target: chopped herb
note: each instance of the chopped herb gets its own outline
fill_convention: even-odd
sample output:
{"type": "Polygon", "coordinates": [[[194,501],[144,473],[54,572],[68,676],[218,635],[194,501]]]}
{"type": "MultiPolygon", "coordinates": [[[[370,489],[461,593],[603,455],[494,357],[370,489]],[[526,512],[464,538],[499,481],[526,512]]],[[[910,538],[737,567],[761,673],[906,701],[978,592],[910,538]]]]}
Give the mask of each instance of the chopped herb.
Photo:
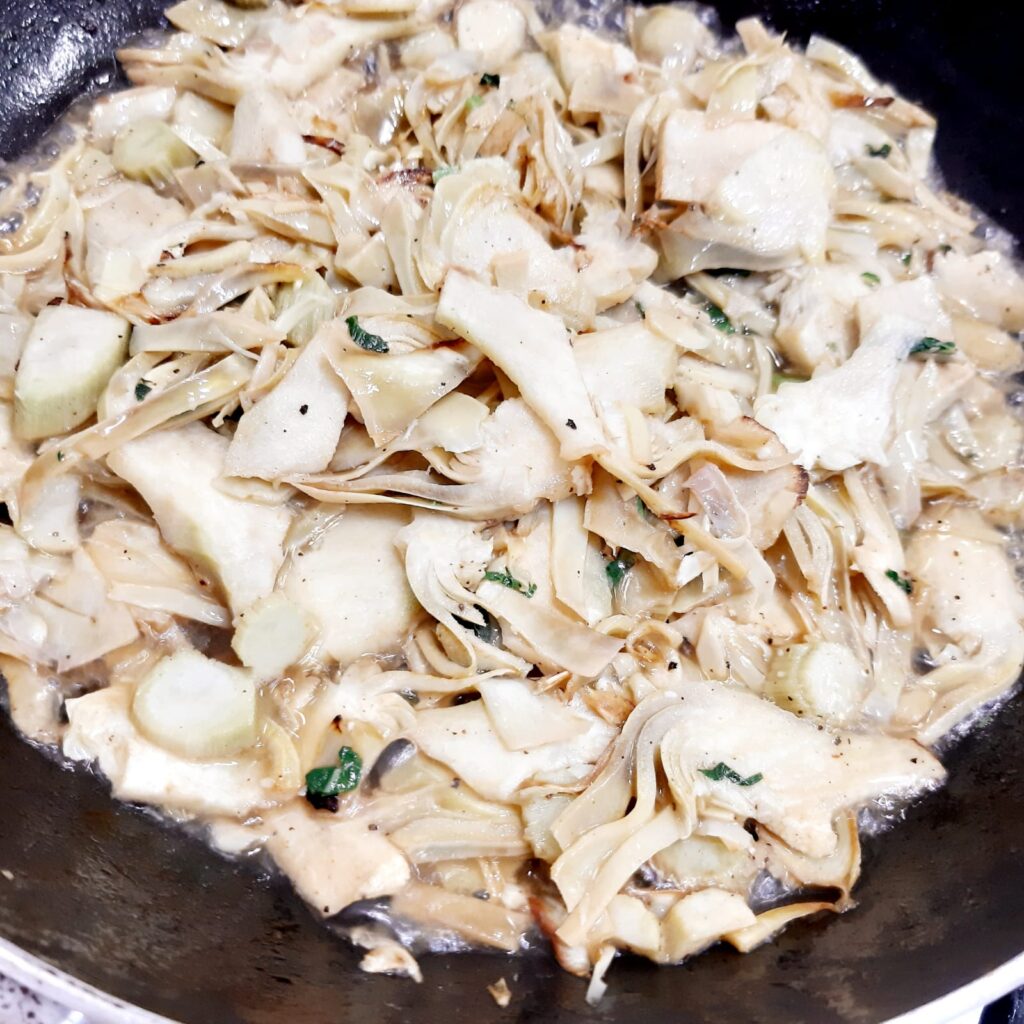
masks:
{"type": "Polygon", "coordinates": [[[861,274],[862,279],[868,284],[872,286],[876,286],[880,284],[881,280],[879,276],[872,272],[865,272],[861,274]]]}
{"type": "Polygon", "coordinates": [[[142,377],[136,384],[134,390],[135,399],[141,403],[153,389],[154,384],[142,377]]]}
{"type": "Polygon", "coordinates": [[[465,108],[467,112],[469,112],[481,106],[483,102],[483,97],[479,95],[474,94],[465,101],[465,108]]]}
{"type": "Polygon", "coordinates": [[[495,73],[484,73],[479,80],[479,85],[487,87],[498,87],[500,84],[500,75],[495,73]]]}
{"type": "Polygon", "coordinates": [[[945,255],[954,250],[950,244],[943,244],[938,247],[938,252],[943,255],[945,255]]]}
{"type": "Polygon", "coordinates": [[[650,511],[640,496],[636,496],[636,506],[638,514],[645,518],[650,514],[650,511]]]}
{"type": "Polygon", "coordinates": [[[623,552],[616,558],[610,561],[606,565],[606,574],[610,582],[613,587],[618,586],[635,563],[635,557],[627,552],[623,552]]]}
{"type": "Polygon", "coordinates": [[[757,773],[745,778],[725,763],[720,762],[711,769],[699,769],[700,773],[714,781],[728,781],[737,785],[745,787],[754,785],[763,780],[763,773],[757,773]]]}
{"type": "Polygon", "coordinates": [[[346,792],[357,788],[360,782],[362,771],[362,759],[356,751],[346,745],[339,748],[338,757],[343,775],[342,790],[346,792]]]}
{"type": "Polygon", "coordinates": [[[646,319],[646,310],[643,304],[638,300],[634,300],[634,305],[638,314],[642,319],[646,319]]]}
{"type": "Polygon", "coordinates": [[[458,624],[471,631],[483,642],[493,646],[500,646],[502,642],[502,636],[500,627],[495,619],[481,605],[474,605],[475,609],[484,620],[482,624],[454,615],[454,619],[458,624]]]}
{"type": "Polygon", "coordinates": [[[720,307],[710,301],[704,306],[710,321],[714,327],[727,334],[735,334],[735,328],[729,318],[720,307]]]}
{"type": "Polygon", "coordinates": [[[384,339],[363,329],[359,324],[356,316],[350,316],[346,318],[346,322],[350,336],[357,345],[365,350],[380,353],[389,353],[389,345],[384,339]]]}
{"type": "Polygon", "coordinates": [[[904,267],[909,267],[911,262],[912,257],[912,253],[908,251],[901,254],[899,258],[901,262],[904,267]]]}
{"type": "Polygon", "coordinates": [[[913,345],[910,351],[909,356],[933,356],[940,357],[950,355],[956,351],[956,344],[951,341],[941,341],[933,337],[924,337],[913,345]]]}
{"type": "Polygon", "coordinates": [[[534,582],[527,586],[521,581],[514,577],[506,565],[504,573],[489,571],[485,573],[484,580],[495,582],[524,595],[525,597],[530,598],[536,593],[537,586],[534,582]]]}
{"type": "Polygon", "coordinates": [[[58,450],[56,454],[57,461],[62,463],[65,457],[64,451],[58,450]]]}
{"type": "Polygon", "coordinates": [[[410,689],[399,691],[399,695],[408,703],[412,706],[418,705],[421,699],[418,693],[410,689]]]}
{"type": "Polygon", "coordinates": [[[340,766],[314,768],[306,774],[306,782],[307,792],[319,796],[333,796],[341,792],[343,788],[344,772],[340,766]]]}
{"type": "Polygon", "coordinates": [[[457,168],[449,166],[441,166],[432,171],[432,180],[435,185],[443,178],[451,174],[456,173],[457,168]]]}
{"type": "MultiPolygon", "coordinates": [[[[321,801],[355,789],[359,784],[362,772],[362,760],[359,754],[348,746],[342,746],[338,753],[339,766],[316,767],[306,774],[307,798],[312,797],[321,801]]],[[[312,801],[317,806],[323,806],[312,801]]]]}
{"type": "Polygon", "coordinates": [[[913,589],[913,585],[910,578],[892,569],[887,569],[884,575],[907,594],[910,595],[913,589]]]}
{"type": "Polygon", "coordinates": [[[876,158],[887,159],[892,150],[891,144],[886,143],[879,147],[866,146],[866,150],[869,156],[876,158]]]}
{"type": "Polygon", "coordinates": [[[809,378],[805,376],[787,373],[780,371],[774,371],[772,374],[772,387],[776,392],[780,386],[785,383],[800,383],[807,382],[809,378]]]}

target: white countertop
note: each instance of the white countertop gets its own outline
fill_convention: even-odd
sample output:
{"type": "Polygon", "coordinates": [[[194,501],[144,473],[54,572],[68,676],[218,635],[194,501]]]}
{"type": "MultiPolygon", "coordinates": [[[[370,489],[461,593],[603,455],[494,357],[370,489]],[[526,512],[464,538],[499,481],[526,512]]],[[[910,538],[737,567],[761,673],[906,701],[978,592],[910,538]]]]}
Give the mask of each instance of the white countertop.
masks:
{"type": "Polygon", "coordinates": [[[86,1018],[77,1011],[69,1011],[48,1000],[37,995],[29,989],[0,974],[0,1024],[87,1024],[86,1018]]]}

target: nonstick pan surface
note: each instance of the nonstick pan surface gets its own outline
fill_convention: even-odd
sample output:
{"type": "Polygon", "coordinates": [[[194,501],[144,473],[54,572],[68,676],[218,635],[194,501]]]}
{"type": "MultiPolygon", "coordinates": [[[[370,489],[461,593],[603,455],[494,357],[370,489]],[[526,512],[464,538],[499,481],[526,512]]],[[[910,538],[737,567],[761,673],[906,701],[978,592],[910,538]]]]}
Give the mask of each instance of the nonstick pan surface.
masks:
{"type": "MultiPolygon", "coordinates": [[[[867,841],[857,909],[845,916],[796,923],[775,943],[744,957],[721,948],[673,970],[626,958],[612,967],[609,994],[596,1010],[583,1002],[584,984],[560,971],[543,953],[512,960],[491,953],[423,958],[424,984],[366,975],[357,969],[358,954],[319,925],[283,881],[261,875],[258,863],[233,864],[208,851],[199,839],[160,823],[148,813],[113,803],[103,781],[85,772],[70,772],[22,742],[0,717],[0,938],[121,999],[189,1024],[448,1024],[495,1019],[565,1024],[584,1020],[652,1024],[816,1024],[881,1021],[922,1005],[989,973],[1024,950],[1024,700],[1015,699],[949,754],[950,785],[911,808],[899,829],[867,841]],[[514,994],[510,1008],[499,1011],[484,987],[505,976],[514,994]]],[[[938,157],[949,183],[1013,233],[1024,232],[1019,195],[1024,153],[1020,68],[1021,20],[1010,5],[866,0],[727,0],[718,6],[726,23],[755,12],[802,40],[814,30],[849,45],[880,75],[939,115],[938,157]]],[[[0,153],[9,158],[26,152],[77,94],[114,80],[113,49],[141,30],[160,23],[160,3],[147,0],[0,0],[0,153]]]]}

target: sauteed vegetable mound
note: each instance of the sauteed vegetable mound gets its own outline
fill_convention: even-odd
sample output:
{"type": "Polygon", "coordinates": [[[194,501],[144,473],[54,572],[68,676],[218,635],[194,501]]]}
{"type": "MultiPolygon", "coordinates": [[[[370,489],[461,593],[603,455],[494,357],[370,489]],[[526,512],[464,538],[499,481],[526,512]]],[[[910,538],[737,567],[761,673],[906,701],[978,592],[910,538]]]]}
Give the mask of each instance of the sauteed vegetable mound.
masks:
{"type": "Polygon", "coordinates": [[[100,770],[118,797],[208,825],[213,844],[230,852],[264,851],[320,916],[376,900],[374,913],[337,918],[367,950],[364,968],[421,977],[413,952],[483,945],[513,953],[543,932],[565,969],[589,977],[592,1000],[618,950],[673,964],[722,939],[745,953],[800,916],[848,908],[859,868],[858,814],[942,783],[934,744],[1014,683],[1024,661],[1024,604],[1004,542],[1024,503],[1022,432],[1004,383],[1021,364],[1024,289],[1005,245],[933,176],[934,118],[877,81],[853,54],[819,37],[802,52],[752,19],[726,40],[700,11],[674,5],[627,10],[621,39],[542,19],[525,0],[350,0],[290,5],[187,0],[167,12],[178,32],[119,54],[133,88],[97,101],[50,164],[13,168],[0,226],[0,492],[12,525],[0,526],[0,648],[13,716],[24,733],[100,770]]]}

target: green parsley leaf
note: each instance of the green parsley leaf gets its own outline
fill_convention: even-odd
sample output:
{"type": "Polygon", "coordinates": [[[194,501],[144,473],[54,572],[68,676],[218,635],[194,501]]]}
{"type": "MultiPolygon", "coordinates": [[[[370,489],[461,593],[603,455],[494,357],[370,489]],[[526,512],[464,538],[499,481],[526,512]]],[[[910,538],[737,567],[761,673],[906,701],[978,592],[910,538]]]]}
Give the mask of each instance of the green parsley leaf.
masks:
{"type": "Polygon", "coordinates": [[[500,75],[495,73],[484,73],[479,80],[479,85],[487,87],[498,87],[500,84],[500,75]]]}
{"type": "Polygon", "coordinates": [[[135,399],[140,402],[144,400],[154,387],[153,383],[142,377],[136,384],[134,390],[135,399]]]}
{"type": "Polygon", "coordinates": [[[634,305],[638,314],[642,319],[646,319],[646,310],[643,304],[638,300],[634,300],[634,305]]]}
{"type": "Polygon", "coordinates": [[[65,456],[64,452],[58,449],[56,456],[58,462],[62,462],[64,460],[65,456]]]}
{"type": "Polygon", "coordinates": [[[912,594],[913,584],[910,578],[901,574],[894,569],[887,569],[884,575],[901,589],[908,595],[912,594]]]}
{"type": "Polygon", "coordinates": [[[941,341],[932,337],[924,337],[913,345],[910,351],[909,356],[933,356],[940,357],[950,355],[956,351],[956,343],[949,341],[941,341]]]}
{"type": "Polygon", "coordinates": [[[356,316],[350,316],[346,318],[346,322],[350,336],[357,345],[365,350],[380,353],[389,353],[389,345],[384,339],[363,329],[359,324],[356,316]]]}
{"type": "Polygon", "coordinates": [[[938,247],[938,252],[943,255],[945,255],[954,250],[953,249],[952,245],[947,244],[943,244],[938,247]]]}
{"type": "Polygon", "coordinates": [[[909,267],[911,262],[912,254],[909,250],[900,255],[899,259],[904,267],[909,267]]]}
{"type": "Polygon", "coordinates": [[[465,101],[465,108],[468,113],[482,105],[484,101],[482,96],[474,94],[465,101]]]}
{"type": "Polygon", "coordinates": [[[358,787],[361,779],[362,769],[362,759],[356,751],[346,745],[339,748],[338,757],[342,773],[342,791],[350,791],[358,787]]]}
{"type": "Polygon", "coordinates": [[[306,774],[307,795],[319,798],[334,797],[343,792],[354,790],[359,784],[362,772],[362,760],[359,754],[347,746],[342,746],[338,753],[339,766],[316,767],[306,774]]]}
{"type": "Polygon", "coordinates": [[[870,157],[886,159],[892,153],[892,146],[888,142],[879,147],[866,146],[866,151],[870,157]]]}
{"type": "Polygon", "coordinates": [[[307,794],[318,797],[336,796],[342,791],[343,773],[341,767],[320,767],[310,770],[306,775],[306,784],[307,794]]]}
{"type": "Polygon", "coordinates": [[[534,582],[527,586],[521,581],[513,577],[506,565],[504,573],[489,571],[485,573],[484,580],[495,582],[524,595],[525,597],[530,598],[536,593],[537,586],[534,582]]]}
{"type": "Polygon", "coordinates": [[[623,552],[616,558],[610,561],[606,565],[606,574],[610,582],[613,587],[618,586],[624,578],[626,574],[635,563],[635,557],[631,554],[627,552],[623,552]]]}
{"type": "Polygon", "coordinates": [[[755,785],[763,779],[763,773],[757,773],[745,778],[725,763],[721,761],[711,769],[699,769],[700,773],[714,781],[727,781],[743,787],[755,785]]]}
{"type": "Polygon", "coordinates": [[[868,284],[872,286],[876,286],[880,284],[881,280],[879,276],[872,272],[865,272],[861,274],[862,279],[868,284]]]}
{"type": "Polygon", "coordinates": [[[443,178],[451,174],[456,173],[457,168],[449,166],[441,166],[432,171],[432,182],[435,185],[443,178]]]}
{"type": "Polygon", "coordinates": [[[711,324],[719,330],[730,335],[735,333],[735,328],[731,321],[721,308],[712,302],[708,302],[705,306],[711,324]]]}

